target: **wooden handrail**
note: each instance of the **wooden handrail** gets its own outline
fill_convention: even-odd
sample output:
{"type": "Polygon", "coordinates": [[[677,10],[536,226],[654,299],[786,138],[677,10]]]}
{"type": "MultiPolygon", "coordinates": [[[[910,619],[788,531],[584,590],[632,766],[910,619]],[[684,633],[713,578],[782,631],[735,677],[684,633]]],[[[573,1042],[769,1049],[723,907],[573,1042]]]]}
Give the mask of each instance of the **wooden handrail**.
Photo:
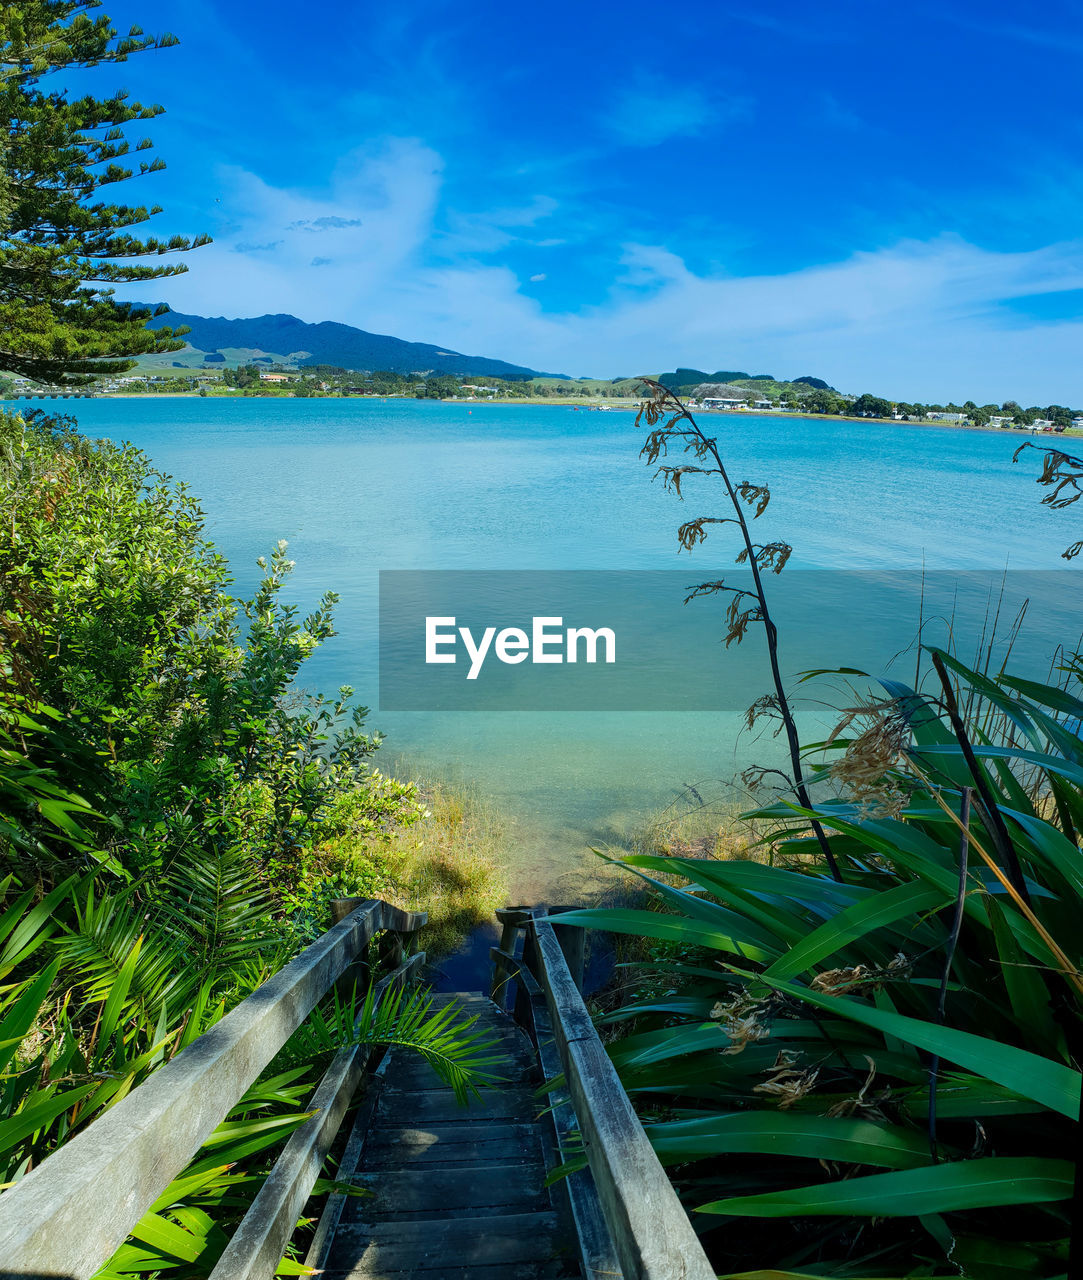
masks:
{"type": "MultiPolygon", "coordinates": [[[[412,936],[427,920],[425,913],[407,912],[378,900],[350,900],[355,908],[196,1041],[0,1196],[0,1268],[8,1276],[59,1276],[87,1280],[111,1257],[152,1203],[190,1161],[200,1147],[329,989],[364,955],[371,939],[384,930],[412,936]]],[[[280,1252],[262,1274],[269,1278],[281,1257],[280,1252]]]]}
{"type": "MultiPolygon", "coordinates": [[[[209,1280],[264,1280],[274,1274],[350,1104],[372,1055],[370,1047],[352,1043],[339,1050],[307,1107],[315,1113],[291,1137],[212,1272],[209,1280]]],[[[375,999],[400,991],[413,980],[425,954],[417,952],[375,986],[375,999]]],[[[354,1025],[357,1030],[361,1013],[354,1025]]]]}
{"type": "MultiPolygon", "coordinates": [[[[535,984],[543,992],[551,1030],[609,1236],[625,1280],[714,1280],[715,1274],[690,1221],[654,1151],[598,1035],[579,990],[554,926],[544,911],[525,914],[520,923],[526,934],[522,964],[537,983],[532,985],[524,971],[521,976],[526,992],[535,984]]],[[[516,977],[511,947],[502,944],[493,959],[505,975],[516,977]]],[[[572,947],[573,959],[577,962],[582,950],[572,947]]]]}
{"type": "MultiPolygon", "coordinates": [[[[490,958],[516,983],[515,1018],[529,1033],[536,1046],[542,1075],[545,1081],[557,1152],[562,1162],[572,1161],[582,1154],[578,1144],[578,1124],[569,1092],[562,1078],[563,1072],[544,991],[531,972],[526,955],[519,961],[512,952],[493,947],[490,958]]],[[[558,1186],[565,1194],[577,1240],[582,1273],[590,1280],[620,1280],[622,1274],[591,1171],[578,1168],[562,1178],[558,1186]]],[[[532,942],[524,951],[530,953],[532,942]]]]}

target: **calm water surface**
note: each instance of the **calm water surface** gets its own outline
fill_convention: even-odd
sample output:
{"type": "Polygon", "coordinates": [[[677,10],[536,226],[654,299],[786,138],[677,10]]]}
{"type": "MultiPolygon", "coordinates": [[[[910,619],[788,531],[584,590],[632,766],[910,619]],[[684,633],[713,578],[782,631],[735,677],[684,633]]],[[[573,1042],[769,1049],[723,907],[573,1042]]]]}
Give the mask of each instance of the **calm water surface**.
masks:
{"type": "MultiPolygon", "coordinates": [[[[586,413],[555,406],[494,406],[405,401],[194,400],[97,400],[78,403],[77,415],[85,433],[134,442],[163,470],[185,480],[202,499],[210,535],[232,562],[239,591],[248,592],[260,575],[254,561],[284,537],[297,564],[289,596],[306,609],[327,589],[339,592],[338,634],[307,665],[307,683],[328,690],[350,683],[362,701],[377,707],[376,578],[380,569],[658,569],[690,566],[676,551],[676,524],[713,508],[692,497],[684,505],[649,482],[631,412],[586,413]]],[[[1079,535],[1069,511],[1059,518],[1039,505],[1035,459],[1012,466],[1018,436],[943,429],[728,415],[711,418],[735,478],[770,482],[774,500],[757,527],[764,542],[780,536],[796,548],[787,573],[800,569],[989,568],[1058,569],[1060,549],[1079,535]]],[[[575,896],[594,862],[587,847],[620,838],[692,785],[707,791],[778,748],[741,733],[739,716],[716,713],[374,713],[369,723],[389,735],[384,751],[408,768],[474,784],[511,816],[513,896],[525,901],[575,896]]],[[[718,576],[732,561],[724,531],[695,554],[689,581],[718,576]]]]}

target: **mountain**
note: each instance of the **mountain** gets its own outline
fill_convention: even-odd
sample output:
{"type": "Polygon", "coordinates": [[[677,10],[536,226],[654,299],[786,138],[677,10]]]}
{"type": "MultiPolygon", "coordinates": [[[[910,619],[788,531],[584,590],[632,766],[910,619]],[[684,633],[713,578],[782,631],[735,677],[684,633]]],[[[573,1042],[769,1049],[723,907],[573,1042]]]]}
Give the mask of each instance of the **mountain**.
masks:
{"type": "Polygon", "coordinates": [[[771,374],[751,375],[741,371],[718,371],[711,373],[689,368],[678,368],[674,371],[658,375],[657,381],[671,390],[683,387],[706,383],[728,384],[748,380],[773,380],[771,374]]]}
{"type": "MultiPolygon", "coordinates": [[[[751,375],[738,371],[719,371],[711,373],[689,368],[679,367],[675,371],[658,375],[655,380],[674,392],[688,392],[705,384],[729,384],[732,391],[733,384],[745,389],[760,390],[762,394],[777,395],[781,390],[801,386],[813,389],[835,390],[822,379],[809,375],[796,378],[789,381],[777,380],[768,374],[751,375]],[[759,383],[763,387],[748,386],[759,383]]],[[[718,391],[713,394],[730,394],[726,391],[718,391]]]]}
{"type": "Polygon", "coordinates": [[[399,373],[430,372],[496,377],[508,380],[524,380],[539,376],[566,377],[562,374],[549,374],[496,359],[466,355],[428,344],[405,341],[396,337],[371,333],[339,322],[306,323],[288,313],[238,319],[214,318],[171,312],[148,322],[150,327],[187,325],[191,331],[185,339],[193,351],[178,352],[175,363],[184,367],[243,363],[252,358],[303,366],[322,364],[357,370],[385,370],[399,373]]]}

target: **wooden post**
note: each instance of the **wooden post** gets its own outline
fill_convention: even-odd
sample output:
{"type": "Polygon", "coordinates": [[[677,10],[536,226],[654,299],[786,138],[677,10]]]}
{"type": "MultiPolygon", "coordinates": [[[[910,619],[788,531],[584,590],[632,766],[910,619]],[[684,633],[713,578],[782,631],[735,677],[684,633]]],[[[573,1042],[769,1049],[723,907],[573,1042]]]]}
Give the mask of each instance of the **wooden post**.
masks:
{"type": "MultiPolygon", "coordinates": [[[[557,919],[551,919],[551,924],[577,990],[582,993],[585,968],[586,929],[572,926],[561,926],[557,919]]],[[[566,906],[550,908],[550,916],[554,916],[561,912],[576,909],[566,906]]]]}
{"type": "Polygon", "coordinates": [[[348,915],[363,905],[366,900],[350,897],[333,899],[331,903],[332,925],[337,925],[348,915]]]}
{"type": "MultiPolygon", "coordinates": [[[[363,1001],[371,981],[371,971],[366,957],[363,955],[353,962],[333,986],[341,1001],[348,1001],[356,990],[358,1003],[363,1001]]],[[[366,904],[366,900],[357,898],[338,898],[331,901],[332,924],[336,925],[356,910],[366,904]]]]}
{"type": "Polygon", "coordinates": [[[388,930],[380,937],[378,945],[380,966],[382,969],[395,970],[402,964],[404,955],[403,935],[397,931],[388,930]]]}
{"type": "Polygon", "coordinates": [[[631,1280],[714,1280],[715,1270],[710,1264],[671,1183],[653,1151],[613,1065],[603,1047],[571,975],[553,927],[543,916],[534,918],[539,960],[538,977],[543,989],[565,1078],[608,1229],[624,1276],[631,1280]]]}
{"type": "MultiPolygon", "coordinates": [[[[518,907],[501,909],[496,912],[498,921],[502,926],[499,947],[499,951],[514,956],[518,931],[531,914],[529,908],[518,907]]],[[[498,955],[493,964],[490,992],[490,998],[504,1011],[507,1007],[507,990],[510,974],[507,965],[498,955]]]]}

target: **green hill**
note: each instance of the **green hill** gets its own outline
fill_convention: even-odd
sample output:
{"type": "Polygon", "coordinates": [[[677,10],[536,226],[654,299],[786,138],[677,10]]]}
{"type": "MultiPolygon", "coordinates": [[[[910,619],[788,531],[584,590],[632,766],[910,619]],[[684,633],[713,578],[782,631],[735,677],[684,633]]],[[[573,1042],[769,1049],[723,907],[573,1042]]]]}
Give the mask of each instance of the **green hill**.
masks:
{"type": "Polygon", "coordinates": [[[712,373],[690,368],[679,367],[673,371],[657,375],[656,380],[671,390],[683,395],[690,394],[695,387],[704,384],[722,384],[746,388],[773,399],[786,390],[797,390],[806,391],[813,388],[833,390],[828,383],[818,378],[807,375],[790,380],[779,380],[768,374],[751,375],[744,371],[720,370],[712,373]]]}
{"type": "MultiPolygon", "coordinates": [[[[252,362],[277,363],[299,367],[322,364],[353,370],[386,370],[398,373],[429,372],[497,377],[508,380],[527,380],[536,376],[565,377],[561,374],[544,374],[531,368],[488,357],[467,355],[429,344],[410,342],[388,335],[375,334],[338,322],[307,323],[289,314],[279,314],[240,319],[214,318],[171,312],[148,322],[150,327],[187,325],[191,331],[187,336],[188,348],[164,359],[165,365],[180,368],[218,367],[252,362]]],[[[155,364],[163,364],[163,357],[154,357],[155,364]]]]}

